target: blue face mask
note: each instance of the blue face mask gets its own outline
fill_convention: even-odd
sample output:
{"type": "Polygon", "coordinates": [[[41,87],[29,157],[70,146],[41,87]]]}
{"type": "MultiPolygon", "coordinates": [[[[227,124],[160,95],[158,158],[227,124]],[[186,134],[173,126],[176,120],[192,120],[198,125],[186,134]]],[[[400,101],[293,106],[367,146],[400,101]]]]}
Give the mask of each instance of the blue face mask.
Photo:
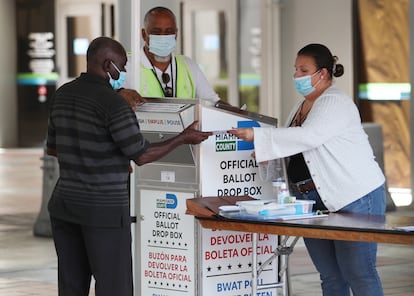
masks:
{"type": "Polygon", "coordinates": [[[153,34],[149,35],[149,51],[155,55],[162,57],[166,57],[170,55],[174,50],[176,46],[176,36],[175,34],[169,35],[151,35],[153,34]]]}
{"type": "Polygon", "coordinates": [[[110,79],[109,82],[114,90],[117,90],[121,88],[126,79],[126,72],[124,71],[120,71],[116,65],[111,61],[112,64],[117,71],[118,71],[119,75],[118,79],[116,79],[116,80],[112,78],[109,72],[107,72],[108,75],[110,79]]]}
{"type": "MultiPolygon", "coordinates": [[[[302,77],[294,78],[294,82],[296,90],[297,90],[301,95],[306,96],[315,91],[315,87],[313,86],[312,85],[312,77],[320,71],[316,71],[315,73],[311,75],[307,75],[302,77]]],[[[319,82],[315,85],[316,86],[319,82]]]]}

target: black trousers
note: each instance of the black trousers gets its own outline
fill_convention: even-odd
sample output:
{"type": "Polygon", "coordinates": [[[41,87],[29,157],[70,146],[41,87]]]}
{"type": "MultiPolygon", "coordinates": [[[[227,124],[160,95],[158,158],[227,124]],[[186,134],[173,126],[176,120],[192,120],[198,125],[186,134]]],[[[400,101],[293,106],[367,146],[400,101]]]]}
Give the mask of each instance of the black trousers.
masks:
{"type": "Polygon", "coordinates": [[[51,222],[54,242],[58,260],[58,284],[59,296],[88,296],[91,282],[92,275],[95,280],[95,296],[133,296],[132,264],[131,243],[131,234],[130,227],[116,228],[85,226],[71,223],[51,217],[51,222]]]}

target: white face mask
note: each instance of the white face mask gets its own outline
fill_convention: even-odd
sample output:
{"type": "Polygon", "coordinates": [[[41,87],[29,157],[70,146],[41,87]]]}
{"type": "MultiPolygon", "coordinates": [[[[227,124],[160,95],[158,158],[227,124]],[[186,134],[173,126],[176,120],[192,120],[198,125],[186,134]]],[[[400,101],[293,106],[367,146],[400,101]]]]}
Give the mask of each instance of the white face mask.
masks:
{"type": "Polygon", "coordinates": [[[176,36],[175,34],[169,35],[151,35],[153,34],[149,35],[149,51],[155,55],[161,57],[169,57],[174,50],[176,46],[176,36]]]}

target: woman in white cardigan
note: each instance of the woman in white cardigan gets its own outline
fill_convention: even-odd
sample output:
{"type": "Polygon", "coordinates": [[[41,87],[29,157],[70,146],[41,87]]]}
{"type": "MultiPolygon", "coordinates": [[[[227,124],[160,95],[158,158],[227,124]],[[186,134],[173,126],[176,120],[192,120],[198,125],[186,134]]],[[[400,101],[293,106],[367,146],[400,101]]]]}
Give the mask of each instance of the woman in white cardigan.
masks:
{"type": "MultiPolygon", "coordinates": [[[[385,177],[376,161],[367,136],[362,127],[358,110],[352,99],[333,85],[333,77],[341,77],[345,71],[343,65],[337,63],[338,58],[332,54],[326,46],[319,44],[309,44],[298,52],[295,64],[294,82],[296,89],[305,98],[292,110],[285,128],[246,128],[234,129],[229,132],[241,139],[254,142],[255,158],[259,163],[281,158],[289,158],[287,171],[292,192],[300,199],[316,200],[315,210],[328,210],[332,212],[346,212],[372,214],[385,214],[385,177]]],[[[354,296],[383,296],[381,283],[376,268],[377,243],[372,243],[314,239],[303,238],[307,249],[320,275],[323,295],[349,296],[351,287],[354,296]]]]}

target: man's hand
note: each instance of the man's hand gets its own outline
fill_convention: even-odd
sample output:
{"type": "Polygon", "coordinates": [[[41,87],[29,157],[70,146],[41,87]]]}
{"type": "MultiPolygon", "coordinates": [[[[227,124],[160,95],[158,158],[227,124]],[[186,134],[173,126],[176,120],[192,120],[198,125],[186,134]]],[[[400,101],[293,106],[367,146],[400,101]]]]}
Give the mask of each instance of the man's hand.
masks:
{"type": "Polygon", "coordinates": [[[57,150],[52,148],[47,148],[46,153],[48,155],[57,157],[57,150]]]}
{"type": "Polygon", "coordinates": [[[198,144],[205,140],[210,136],[212,135],[212,132],[204,132],[197,130],[198,126],[198,121],[194,121],[191,125],[186,128],[180,135],[180,136],[184,142],[184,144],[198,144]]]}
{"type": "Polygon", "coordinates": [[[127,89],[121,88],[123,89],[118,90],[118,93],[126,100],[133,110],[134,111],[136,110],[137,106],[147,101],[135,90],[133,89],[127,89]]]}

